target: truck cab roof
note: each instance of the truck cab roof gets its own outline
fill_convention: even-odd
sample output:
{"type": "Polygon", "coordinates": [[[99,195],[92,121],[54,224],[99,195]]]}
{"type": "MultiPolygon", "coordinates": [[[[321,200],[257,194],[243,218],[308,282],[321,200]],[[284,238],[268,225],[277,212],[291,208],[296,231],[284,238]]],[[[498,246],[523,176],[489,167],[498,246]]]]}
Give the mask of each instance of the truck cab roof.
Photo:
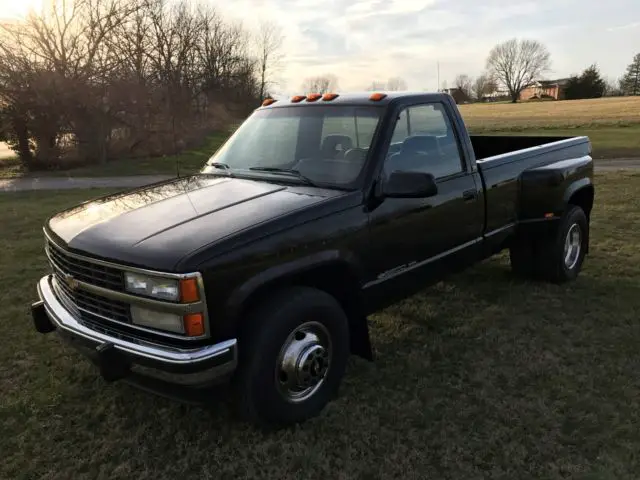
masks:
{"type": "Polygon", "coordinates": [[[333,105],[335,104],[348,105],[377,106],[375,105],[384,106],[396,101],[409,103],[419,100],[426,102],[441,101],[449,96],[448,94],[435,92],[403,91],[369,91],[365,92],[346,92],[342,93],[338,92],[323,94],[303,94],[270,99],[265,100],[260,108],[276,108],[290,106],[333,105]]]}

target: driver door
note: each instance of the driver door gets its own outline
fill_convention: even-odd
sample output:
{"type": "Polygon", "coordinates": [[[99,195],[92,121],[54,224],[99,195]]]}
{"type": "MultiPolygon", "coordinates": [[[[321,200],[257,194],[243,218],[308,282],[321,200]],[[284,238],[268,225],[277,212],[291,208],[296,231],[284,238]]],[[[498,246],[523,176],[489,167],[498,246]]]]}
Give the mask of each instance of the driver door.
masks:
{"type": "Polygon", "coordinates": [[[417,171],[434,174],[439,193],[429,198],[386,198],[370,214],[371,246],[366,264],[369,268],[365,294],[370,303],[383,306],[405,296],[407,291],[417,291],[445,273],[462,267],[474,261],[479,254],[484,217],[480,180],[476,173],[469,170],[458,141],[457,135],[445,104],[437,102],[410,106],[399,112],[390,144],[390,150],[386,153],[381,181],[394,170],[417,171]]]}

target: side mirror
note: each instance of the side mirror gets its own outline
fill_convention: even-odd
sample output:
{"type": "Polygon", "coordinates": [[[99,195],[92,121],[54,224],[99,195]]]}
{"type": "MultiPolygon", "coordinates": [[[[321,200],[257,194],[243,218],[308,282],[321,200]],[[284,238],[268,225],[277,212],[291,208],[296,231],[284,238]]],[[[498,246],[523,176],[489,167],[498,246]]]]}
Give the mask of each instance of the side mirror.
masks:
{"type": "Polygon", "coordinates": [[[409,171],[393,171],[383,184],[383,196],[391,198],[425,198],[437,195],[438,191],[434,176],[428,173],[409,171]]]}

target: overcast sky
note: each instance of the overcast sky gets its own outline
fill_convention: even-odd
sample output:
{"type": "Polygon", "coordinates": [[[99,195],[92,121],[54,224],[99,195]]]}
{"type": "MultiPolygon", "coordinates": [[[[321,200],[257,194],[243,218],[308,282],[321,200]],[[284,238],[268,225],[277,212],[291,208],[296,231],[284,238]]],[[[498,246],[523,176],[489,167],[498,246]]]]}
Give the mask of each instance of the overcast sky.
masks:
{"type": "Polygon", "coordinates": [[[514,37],[537,39],[547,45],[552,57],[552,71],[547,74],[548,78],[568,76],[596,62],[605,77],[615,79],[621,76],[635,54],[640,52],[640,0],[540,0],[534,1],[472,0],[209,0],[225,12],[251,25],[261,18],[273,19],[281,25],[285,36],[284,50],[286,54],[280,87],[285,92],[298,91],[305,77],[330,72],[338,76],[341,89],[362,89],[375,80],[382,80],[394,75],[403,76],[411,90],[433,90],[437,88],[437,62],[440,61],[440,79],[451,83],[458,72],[476,76],[482,71],[487,54],[495,43],[514,37]]]}

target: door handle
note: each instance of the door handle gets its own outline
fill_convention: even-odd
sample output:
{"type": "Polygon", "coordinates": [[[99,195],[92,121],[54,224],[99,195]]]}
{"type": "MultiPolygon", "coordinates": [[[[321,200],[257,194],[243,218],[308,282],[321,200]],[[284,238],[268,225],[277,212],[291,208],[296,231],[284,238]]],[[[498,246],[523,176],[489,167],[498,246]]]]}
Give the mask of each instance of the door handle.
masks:
{"type": "Polygon", "coordinates": [[[471,189],[463,192],[462,196],[464,201],[470,201],[476,199],[478,195],[477,194],[477,190],[475,189],[471,189]]]}

